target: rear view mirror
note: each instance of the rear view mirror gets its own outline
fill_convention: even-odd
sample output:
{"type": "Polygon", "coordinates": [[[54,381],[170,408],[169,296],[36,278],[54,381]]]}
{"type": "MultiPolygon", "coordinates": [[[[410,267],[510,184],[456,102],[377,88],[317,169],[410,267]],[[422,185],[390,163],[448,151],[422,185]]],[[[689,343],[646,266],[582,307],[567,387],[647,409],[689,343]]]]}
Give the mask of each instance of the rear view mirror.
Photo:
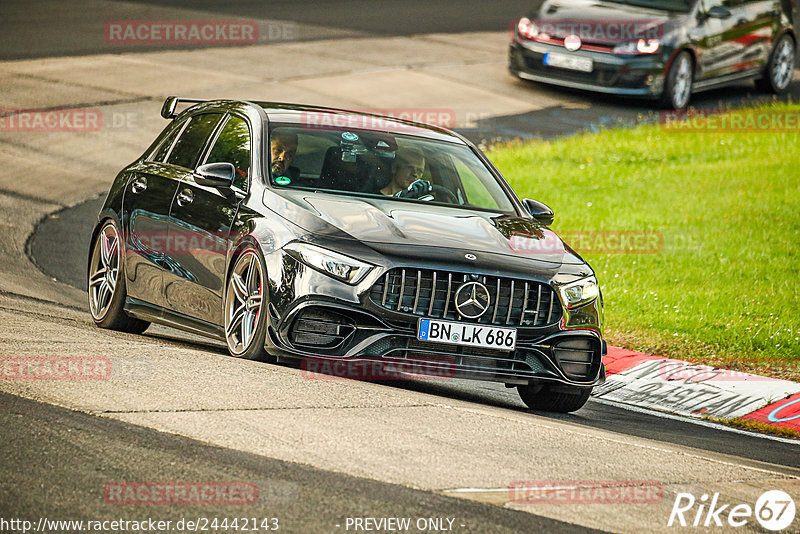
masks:
{"type": "Polygon", "coordinates": [[[229,188],[232,184],[233,179],[236,171],[234,166],[230,163],[221,163],[211,163],[200,166],[196,169],[194,179],[197,184],[210,187],[221,188],[229,188]]]}
{"type": "Polygon", "coordinates": [[[731,11],[727,8],[723,6],[719,5],[715,5],[708,10],[707,14],[709,18],[724,19],[728,18],[732,15],[731,11]]]}
{"type": "Polygon", "coordinates": [[[549,226],[553,223],[554,217],[553,211],[548,206],[541,202],[530,199],[525,199],[524,202],[529,212],[534,219],[544,226],[549,226]]]}

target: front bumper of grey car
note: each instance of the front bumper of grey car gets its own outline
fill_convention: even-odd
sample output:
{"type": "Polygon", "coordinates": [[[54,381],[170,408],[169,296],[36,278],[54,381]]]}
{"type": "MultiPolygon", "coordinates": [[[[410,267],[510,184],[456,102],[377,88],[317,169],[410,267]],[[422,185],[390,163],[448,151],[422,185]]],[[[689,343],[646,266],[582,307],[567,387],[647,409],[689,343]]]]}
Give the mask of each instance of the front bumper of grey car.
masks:
{"type": "Polygon", "coordinates": [[[614,54],[609,51],[599,51],[582,49],[572,52],[567,51],[563,45],[539,42],[531,40],[514,39],[509,45],[509,69],[511,73],[523,79],[577,89],[619,95],[649,98],[657,98],[663,92],[666,61],[664,53],[638,55],[628,55],[614,54]],[[591,70],[587,72],[545,64],[545,55],[554,53],[578,57],[591,62],[591,70]]]}
{"type": "Polygon", "coordinates": [[[605,376],[602,359],[607,347],[602,335],[602,295],[587,303],[571,309],[563,306],[559,291],[548,281],[534,275],[525,276],[477,266],[429,264],[422,260],[412,267],[398,259],[376,266],[357,284],[346,283],[308,266],[295,256],[280,250],[265,257],[270,278],[269,312],[267,351],[279,357],[304,361],[347,361],[350,365],[390,364],[401,369],[413,369],[412,374],[497,381],[515,385],[543,382],[589,387],[603,383],[605,376]],[[518,329],[515,350],[506,350],[418,340],[418,326],[421,318],[518,329]],[[461,317],[451,304],[455,288],[466,280],[477,280],[489,290],[492,304],[478,320],[461,317]]]}

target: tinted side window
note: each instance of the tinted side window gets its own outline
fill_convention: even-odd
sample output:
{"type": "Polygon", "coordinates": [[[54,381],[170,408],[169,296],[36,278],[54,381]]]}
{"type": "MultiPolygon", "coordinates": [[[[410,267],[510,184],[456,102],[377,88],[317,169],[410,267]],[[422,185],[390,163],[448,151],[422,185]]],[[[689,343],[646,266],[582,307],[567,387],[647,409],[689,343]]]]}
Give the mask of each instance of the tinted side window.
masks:
{"type": "Polygon", "coordinates": [[[250,137],[250,132],[246,121],[235,116],[231,116],[220,133],[207,159],[206,163],[213,163],[224,162],[233,164],[236,169],[236,174],[232,185],[242,190],[247,190],[247,181],[250,168],[250,156],[251,152],[250,137]]]}
{"type": "Polygon", "coordinates": [[[170,150],[177,136],[180,132],[184,124],[182,122],[181,124],[176,126],[176,127],[170,135],[164,139],[157,150],[150,159],[149,161],[164,162],[166,157],[170,150]]]}
{"type": "Polygon", "coordinates": [[[221,117],[221,114],[202,114],[192,118],[177,141],[168,159],[168,163],[191,169],[194,169],[202,151],[205,146],[208,139],[221,117]]]}

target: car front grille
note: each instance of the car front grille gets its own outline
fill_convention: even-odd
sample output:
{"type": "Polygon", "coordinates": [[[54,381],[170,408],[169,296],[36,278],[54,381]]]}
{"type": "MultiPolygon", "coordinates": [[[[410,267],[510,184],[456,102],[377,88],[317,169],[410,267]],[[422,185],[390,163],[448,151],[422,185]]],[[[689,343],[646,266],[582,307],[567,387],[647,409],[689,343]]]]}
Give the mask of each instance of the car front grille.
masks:
{"type": "Polygon", "coordinates": [[[376,304],[388,310],[411,314],[416,316],[503,326],[520,326],[524,327],[545,326],[557,323],[562,317],[561,305],[550,285],[533,281],[493,276],[487,276],[436,270],[397,268],[389,271],[374,284],[370,292],[370,298],[376,304]],[[490,295],[489,307],[478,319],[463,318],[454,307],[454,294],[462,284],[469,281],[478,281],[486,287],[490,295]]]}

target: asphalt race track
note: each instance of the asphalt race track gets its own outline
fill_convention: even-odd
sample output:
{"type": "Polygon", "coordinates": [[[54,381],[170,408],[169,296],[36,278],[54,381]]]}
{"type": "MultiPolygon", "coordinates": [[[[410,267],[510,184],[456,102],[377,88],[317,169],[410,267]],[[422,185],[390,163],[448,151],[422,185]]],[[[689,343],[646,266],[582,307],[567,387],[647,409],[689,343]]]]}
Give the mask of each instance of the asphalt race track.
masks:
{"type": "MultiPolygon", "coordinates": [[[[259,2],[109,2],[97,0],[82,2],[3,2],[0,6],[0,88],[4,109],[93,108],[110,120],[98,132],[1,132],[0,142],[0,357],[64,356],[108,358],[114,371],[108,380],[66,381],[0,380],[0,518],[99,519],[148,517],[175,521],[183,517],[278,517],[285,532],[345,532],[347,517],[451,518],[458,532],[663,532],[677,493],[720,494],[721,503],[753,503],[765,490],[780,489],[796,495],[800,486],[800,455],[797,443],[594,400],[576,414],[560,416],[526,411],[515,390],[494,384],[425,380],[378,384],[340,380],[313,380],[296,368],[230,359],[221,344],[158,326],[137,337],[96,329],[85,309],[85,270],[89,231],[113,175],[142,151],[166,123],[157,115],[165,95],[271,99],[348,107],[396,108],[451,108],[459,130],[476,140],[498,137],[555,137],[598,127],[631,124],[657,116],[648,104],[538,86],[513,79],[505,70],[506,27],[526,2],[428,2],[422,7],[410,0],[377,4],[357,1],[259,2]],[[239,48],[133,48],[105,43],[101,32],[107,20],[248,18],[298,23],[298,39],[239,48]],[[114,481],[210,481],[252,482],[258,489],[258,503],[245,506],[216,505],[122,506],[104,499],[104,487],[114,481]],[[647,504],[562,504],[513,501],[507,488],[516,481],[656,481],[664,497],[647,504]]],[[[698,108],[733,106],[763,98],[748,84],[696,96],[698,108]]],[[[791,94],[800,97],[797,72],[791,94]]]]}
{"type": "MultiPolygon", "coordinates": [[[[679,419],[666,419],[653,414],[636,412],[604,402],[590,400],[588,405],[575,414],[561,415],[541,413],[540,416],[569,421],[582,426],[600,428],[634,436],[651,438],[671,443],[688,445],[695,448],[788,466],[800,468],[800,457],[796,444],[733,431],[717,425],[703,426],[679,419]]],[[[28,244],[31,257],[45,274],[82,290],[86,289],[86,259],[91,231],[103,200],[101,196],[45,218],[32,235],[28,244]],[[64,253],[56,256],[48,251],[64,248],[64,253]]],[[[389,384],[384,387],[394,387],[516,411],[526,410],[515,390],[506,388],[502,384],[482,383],[464,380],[442,381],[418,381],[389,384]]],[[[191,347],[193,339],[175,331],[175,337],[186,338],[185,343],[191,347]]],[[[219,344],[219,350],[224,352],[224,344],[219,344]]],[[[203,340],[212,345],[214,341],[203,340]]]]}

